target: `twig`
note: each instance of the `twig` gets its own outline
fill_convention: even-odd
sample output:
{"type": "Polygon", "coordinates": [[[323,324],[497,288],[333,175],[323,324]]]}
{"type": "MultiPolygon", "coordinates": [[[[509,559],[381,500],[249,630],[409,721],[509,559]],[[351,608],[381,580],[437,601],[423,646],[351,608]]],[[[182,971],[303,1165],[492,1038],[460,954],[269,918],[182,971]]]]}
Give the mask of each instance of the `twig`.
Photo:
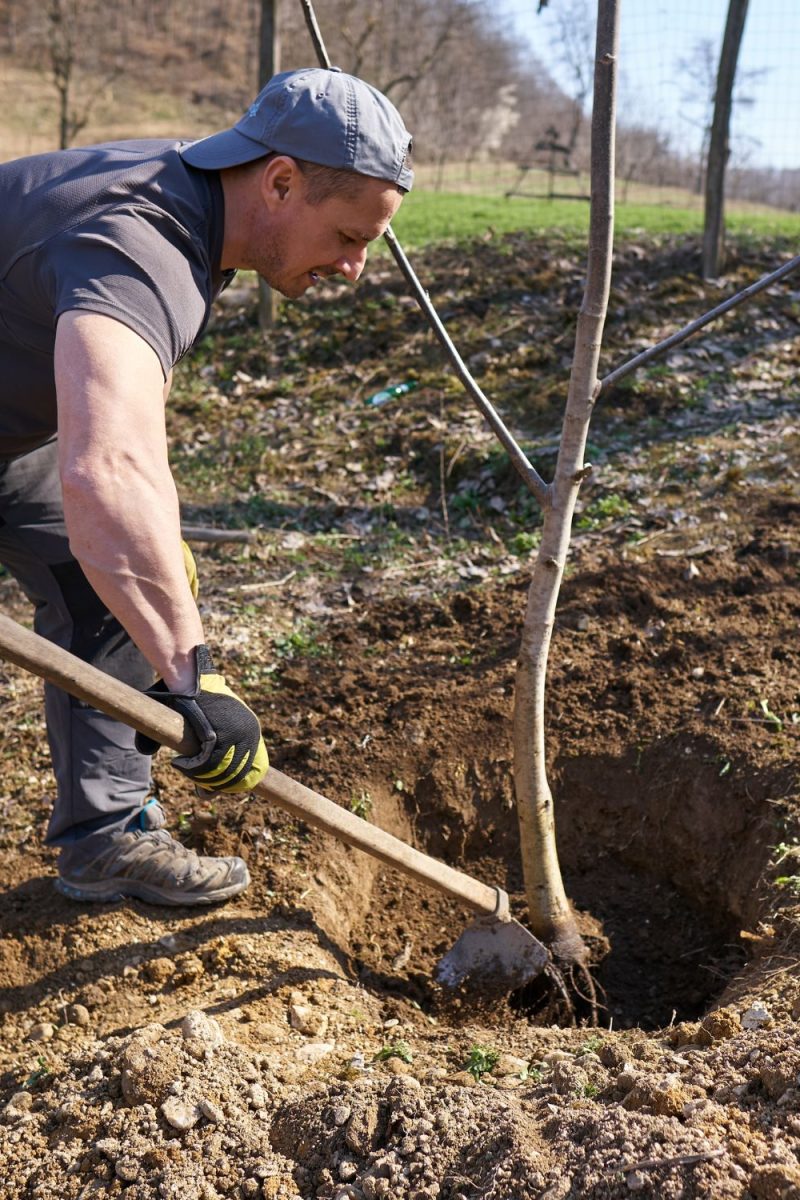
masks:
{"type": "Polygon", "coordinates": [[[215,543],[230,542],[243,542],[248,543],[253,541],[256,535],[250,530],[231,530],[207,527],[182,525],[181,530],[182,536],[188,541],[215,543]]]}
{"type": "Polygon", "coordinates": [[[739,304],[747,300],[791,272],[800,267],[800,256],[797,256],[779,268],[733,296],[707,313],[688,324],[658,344],[649,348],[614,370],[601,381],[595,395],[595,400],[599,399],[604,393],[634,371],[654,358],[686,340],[706,325],[739,304]]]}
{"type": "Polygon", "coordinates": [[[616,1167],[609,1168],[607,1175],[620,1173],[629,1174],[638,1170],[647,1170],[672,1167],[678,1165],[691,1165],[719,1157],[725,1153],[724,1148],[720,1147],[709,1151],[692,1154],[680,1155],[664,1159],[645,1159],[629,1163],[623,1163],[616,1167]]]}
{"type": "MultiPolygon", "coordinates": [[[[446,488],[447,472],[445,464],[446,456],[446,444],[444,436],[440,447],[439,464],[440,488],[440,502],[446,537],[449,542],[450,534],[449,513],[446,488]]],[[[442,424],[444,427],[443,405],[440,404],[440,411],[442,424]]]]}
{"type": "Polygon", "coordinates": [[[292,570],[280,579],[262,581],[244,584],[235,585],[229,588],[220,589],[225,593],[249,594],[258,592],[268,588],[280,587],[288,582],[297,574],[297,570],[292,570]]]}
{"type": "MultiPolygon", "coordinates": [[[[388,227],[384,234],[384,238],[401,272],[433,332],[442,346],[457,376],[506,450],[514,467],[526,485],[544,509],[550,504],[550,488],[538,474],[488,399],[476,383],[447,332],[426,291],[422,286],[393,231],[388,227]]],[[[330,68],[331,61],[324,44],[311,0],[300,0],[306,23],[321,67],[330,68]]]]}

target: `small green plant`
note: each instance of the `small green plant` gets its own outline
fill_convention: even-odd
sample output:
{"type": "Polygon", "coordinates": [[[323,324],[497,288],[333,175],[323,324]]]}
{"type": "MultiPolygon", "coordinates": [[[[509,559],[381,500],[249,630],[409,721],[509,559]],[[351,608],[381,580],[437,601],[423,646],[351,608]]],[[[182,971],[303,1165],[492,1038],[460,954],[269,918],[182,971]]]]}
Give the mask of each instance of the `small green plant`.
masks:
{"type": "Polygon", "coordinates": [[[766,719],[767,723],[774,732],[781,732],[783,729],[783,721],[774,713],[770,710],[767,698],[760,699],[760,707],[766,719]]]}
{"type": "Polygon", "coordinates": [[[541,540],[541,530],[534,531],[536,532],[521,531],[515,534],[509,541],[509,549],[516,555],[520,557],[529,553],[539,545],[541,540]]]}
{"type": "Polygon", "coordinates": [[[37,1056],[37,1062],[38,1066],[28,1077],[22,1085],[23,1090],[34,1086],[37,1083],[51,1073],[50,1069],[45,1060],[42,1056],[37,1056]]]}
{"type": "Polygon", "coordinates": [[[360,818],[365,820],[369,819],[373,804],[373,800],[369,792],[362,789],[358,794],[352,793],[350,797],[349,808],[352,813],[360,818]]]}
{"type": "Polygon", "coordinates": [[[464,1068],[478,1081],[496,1066],[500,1057],[499,1051],[489,1047],[473,1044],[470,1048],[467,1061],[464,1068]]]}
{"type": "Polygon", "coordinates": [[[408,1043],[402,1040],[386,1045],[374,1055],[375,1061],[385,1061],[391,1058],[396,1057],[408,1064],[413,1063],[413,1053],[408,1043]]]}
{"type": "Polygon", "coordinates": [[[603,1044],[603,1040],[602,1036],[596,1034],[589,1037],[580,1047],[578,1053],[597,1053],[597,1052],[603,1044]]]}
{"type": "Polygon", "coordinates": [[[800,876],[795,875],[783,876],[777,877],[775,881],[777,885],[785,888],[795,896],[800,896],[800,876]]]}
{"type": "Polygon", "coordinates": [[[611,493],[593,501],[588,504],[576,522],[576,527],[580,529],[594,529],[611,521],[623,519],[631,513],[631,505],[628,500],[616,493],[611,493]]]}
{"type": "Polygon", "coordinates": [[[596,1097],[599,1089],[595,1084],[589,1082],[585,1084],[581,1090],[581,1094],[585,1097],[591,1099],[596,1097]]]}
{"type": "Polygon", "coordinates": [[[291,633],[275,639],[274,648],[276,656],[289,659],[301,657],[318,657],[329,653],[329,649],[317,640],[313,630],[309,627],[295,628],[291,633]]]}
{"type": "Polygon", "coordinates": [[[800,853],[800,845],[795,841],[790,843],[784,842],[778,843],[774,849],[774,860],[773,865],[777,866],[788,857],[796,855],[800,853]]]}

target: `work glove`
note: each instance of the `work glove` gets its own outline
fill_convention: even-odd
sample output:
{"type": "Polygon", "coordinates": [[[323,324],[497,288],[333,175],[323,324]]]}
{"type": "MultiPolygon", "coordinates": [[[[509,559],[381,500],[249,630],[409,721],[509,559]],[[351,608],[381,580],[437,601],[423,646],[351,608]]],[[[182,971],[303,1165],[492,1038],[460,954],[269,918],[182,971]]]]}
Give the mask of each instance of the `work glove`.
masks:
{"type": "Polygon", "coordinates": [[[185,570],[187,578],[193,598],[197,600],[199,592],[199,581],[196,563],[192,552],[185,540],[182,540],[182,546],[185,570]]]}
{"type": "MultiPolygon", "coordinates": [[[[171,693],[161,680],[145,693],[186,717],[201,746],[195,756],[176,756],[171,763],[205,790],[225,792],[244,792],[252,790],[265,774],[269,764],[257,717],[228,687],[222,675],[216,673],[208,648],[202,644],[194,649],[196,668],[196,685],[190,694],[171,693]]],[[[136,745],[141,754],[154,754],[160,743],[141,734],[136,734],[136,745]]]]}

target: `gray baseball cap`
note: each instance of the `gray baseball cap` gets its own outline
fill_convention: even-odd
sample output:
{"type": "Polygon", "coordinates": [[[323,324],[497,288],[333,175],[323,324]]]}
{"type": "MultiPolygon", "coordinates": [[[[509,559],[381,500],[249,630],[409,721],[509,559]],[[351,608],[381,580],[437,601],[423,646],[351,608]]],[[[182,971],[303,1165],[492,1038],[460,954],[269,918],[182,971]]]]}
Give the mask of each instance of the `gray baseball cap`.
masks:
{"type": "Polygon", "coordinates": [[[410,164],[411,137],[394,105],[371,85],[334,67],[301,69],[279,73],[272,77],[243,117],[233,127],[182,147],[180,153],[191,166],[208,169],[221,169],[249,162],[274,152],[392,182],[409,191],[414,184],[410,164]]]}

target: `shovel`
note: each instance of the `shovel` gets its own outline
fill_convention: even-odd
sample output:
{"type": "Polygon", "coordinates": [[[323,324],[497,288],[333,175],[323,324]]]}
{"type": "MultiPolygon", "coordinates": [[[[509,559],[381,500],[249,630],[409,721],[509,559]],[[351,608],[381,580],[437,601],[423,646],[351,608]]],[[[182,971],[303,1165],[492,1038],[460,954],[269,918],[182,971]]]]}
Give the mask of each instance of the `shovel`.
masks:
{"type": "MultiPolygon", "coordinates": [[[[510,915],[508,895],[502,889],[485,884],[417,850],[271,767],[262,781],[255,787],[253,792],[309,824],[374,857],[423,884],[435,888],[479,914],[437,964],[434,978],[451,989],[466,981],[472,990],[499,993],[520,988],[543,971],[550,957],[544,945],[510,915]]],[[[183,717],[151,698],[95,668],[0,613],[0,656],[30,671],[85,702],[183,755],[196,753],[196,741],[183,717]]]]}

